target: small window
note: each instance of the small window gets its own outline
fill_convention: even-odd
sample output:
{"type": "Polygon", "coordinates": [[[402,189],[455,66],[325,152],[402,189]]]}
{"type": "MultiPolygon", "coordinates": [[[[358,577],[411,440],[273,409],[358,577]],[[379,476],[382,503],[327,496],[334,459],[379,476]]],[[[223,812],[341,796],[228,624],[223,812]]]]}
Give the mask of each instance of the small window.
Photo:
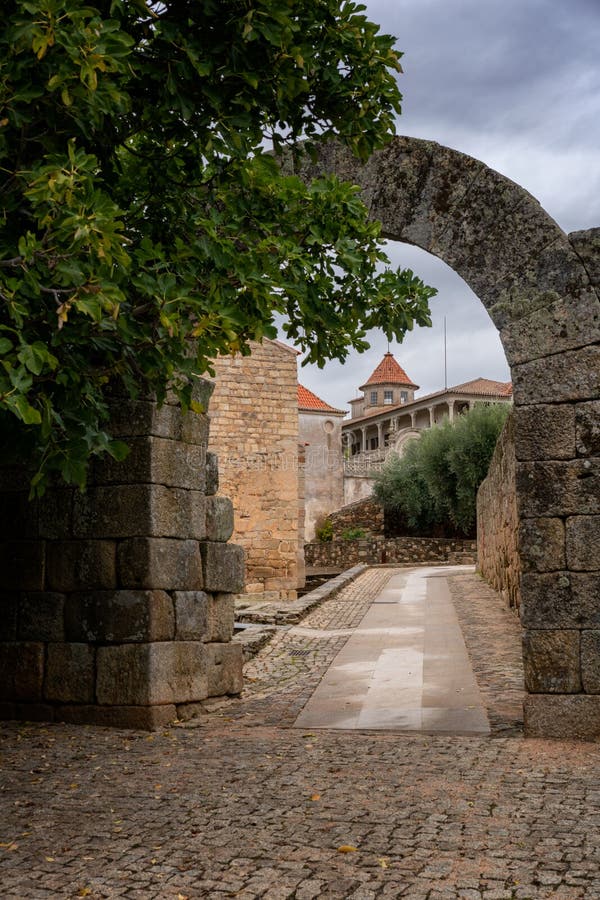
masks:
{"type": "Polygon", "coordinates": [[[370,441],[371,449],[373,450],[378,449],[378,439],[377,437],[373,437],[370,441]]]}
{"type": "Polygon", "coordinates": [[[401,402],[405,404],[408,400],[408,392],[404,391],[401,391],[400,394],[401,402]]]}
{"type": "Polygon", "coordinates": [[[384,405],[388,405],[393,403],[393,390],[384,390],[384,405]]]}
{"type": "Polygon", "coordinates": [[[370,401],[371,405],[376,405],[378,400],[378,395],[377,391],[371,391],[370,394],[370,401]]]}

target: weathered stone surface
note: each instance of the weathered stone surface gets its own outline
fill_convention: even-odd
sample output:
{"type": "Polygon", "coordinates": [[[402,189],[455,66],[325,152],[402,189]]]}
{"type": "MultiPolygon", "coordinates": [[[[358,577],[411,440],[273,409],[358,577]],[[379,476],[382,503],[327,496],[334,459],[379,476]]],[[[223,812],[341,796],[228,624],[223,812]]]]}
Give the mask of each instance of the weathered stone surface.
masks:
{"type": "Polygon", "coordinates": [[[509,416],[499,437],[486,477],[480,486],[477,497],[477,564],[479,573],[502,595],[507,605],[518,609],[520,605],[520,585],[521,563],[518,544],[518,518],[515,476],[516,465],[514,446],[515,419],[513,410],[509,416]]]}
{"type": "MultiPolygon", "coordinates": [[[[200,446],[206,451],[208,445],[209,425],[209,417],[203,413],[188,412],[182,415],[181,432],[181,440],[188,444],[192,444],[200,446]]],[[[205,466],[206,461],[204,456],[202,465],[205,466]]],[[[213,386],[211,383],[211,391],[213,386]]]]}
{"type": "Polygon", "coordinates": [[[66,592],[87,589],[108,589],[115,588],[117,583],[116,570],[116,546],[114,541],[99,540],[48,541],[46,556],[46,585],[50,590],[66,592]]]}
{"type": "Polygon", "coordinates": [[[524,706],[524,724],[526,736],[534,738],[548,738],[591,741],[600,739],[600,696],[596,695],[573,694],[569,695],[532,694],[525,697],[524,706]]]}
{"type": "Polygon", "coordinates": [[[125,588],[198,590],[202,588],[202,568],[198,542],[193,540],[181,540],[166,538],[131,538],[118,543],[118,562],[119,584],[125,588]]]}
{"type": "Polygon", "coordinates": [[[45,699],[53,701],[89,703],[94,701],[95,659],[95,648],[86,643],[49,643],[47,650],[46,675],[44,686],[44,693],[45,699]]]}
{"type": "Polygon", "coordinates": [[[592,283],[598,288],[600,288],[600,228],[597,227],[570,233],[568,237],[577,254],[581,260],[589,276],[592,283]]]}
{"type": "Polygon", "coordinates": [[[576,444],[577,454],[582,457],[595,456],[600,456],[600,400],[588,403],[578,404],[575,408],[576,440],[576,444]]]}
{"type": "Polygon", "coordinates": [[[76,538],[92,538],[164,537],[204,539],[206,534],[205,497],[200,491],[191,491],[159,485],[133,485],[107,486],[92,488],[84,495],[77,495],[74,502],[74,530],[76,538]]]}
{"type": "Polygon", "coordinates": [[[523,633],[525,688],[531,693],[575,693],[581,690],[580,665],[580,632],[575,630],[552,631],[548,630],[530,630],[523,633]]]}
{"type": "Polygon", "coordinates": [[[5,642],[0,645],[0,699],[13,702],[22,701],[39,701],[42,697],[42,686],[44,671],[44,644],[31,642],[5,642]]]}
{"type": "Polygon", "coordinates": [[[100,705],[135,705],[173,704],[203,700],[208,694],[208,685],[206,645],[200,642],[186,642],[182,641],[124,645],[112,647],[100,647],[97,652],[97,698],[100,705]]]}
{"type": "Polygon", "coordinates": [[[236,694],[241,693],[243,686],[242,666],[243,658],[241,645],[233,643],[206,643],[208,679],[208,696],[216,696],[236,694]]]}
{"type": "Polygon", "coordinates": [[[21,595],[19,607],[19,626],[18,635],[20,640],[60,642],[65,640],[64,619],[64,594],[48,591],[43,592],[29,592],[21,595]]]}
{"type": "Polygon", "coordinates": [[[106,454],[94,464],[93,480],[96,485],[119,484],[157,484],[205,492],[205,448],[194,444],[152,436],[140,436],[127,441],[131,452],[124,460],[118,461],[106,454]]]}
{"type": "Polygon", "coordinates": [[[510,365],[517,364],[586,346],[594,341],[600,341],[600,303],[593,289],[589,288],[576,291],[544,308],[537,310],[530,315],[513,322],[501,331],[501,341],[510,365]]]}
{"type": "Polygon", "coordinates": [[[38,502],[38,528],[40,537],[55,540],[63,539],[67,540],[73,537],[73,503],[75,491],[69,488],[59,489],[50,488],[38,502]]]}
{"type": "Polygon", "coordinates": [[[512,367],[515,403],[519,405],[590,400],[597,398],[600,393],[600,346],[594,345],[577,350],[561,353],[518,365],[512,367]]]}
{"type": "Polygon", "coordinates": [[[224,643],[230,641],[233,635],[235,616],[235,602],[233,594],[223,593],[218,593],[213,595],[209,595],[208,606],[208,641],[224,643]]]}
{"type": "Polygon", "coordinates": [[[112,403],[110,422],[107,429],[112,436],[122,438],[141,436],[154,436],[178,440],[181,436],[181,412],[176,407],[164,404],[160,407],[154,402],[150,400],[140,400],[125,399],[112,403]]]}
{"type": "Polygon", "coordinates": [[[600,630],[586,630],[581,632],[581,666],[583,687],[585,692],[589,694],[600,694],[600,630]]]}
{"type": "Polygon", "coordinates": [[[600,627],[600,605],[597,600],[600,595],[600,574],[584,573],[574,573],[565,571],[548,574],[526,573],[522,575],[522,589],[521,621],[525,628],[542,629],[571,629],[600,627]]]}
{"type": "Polygon", "coordinates": [[[74,593],[67,597],[65,608],[65,626],[68,641],[132,642],[163,641],[172,640],[174,633],[174,616],[172,600],[166,592],[159,590],[151,591],[137,590],[117,590],[74,593]]]}
{"type": "Polygon", "coordinates": [[[565,516],[578,514],[593,515],[600,513],[600,460],[586,460],[566,462],[517,462],[516,473],[516,483],[521,515],[528,518],[565,516]]]}
{"type": "Polygon", "coordinates": [[[538,518],[534,519],[522,519],[519,528],[519,546],[521,563],[523,572],[533,571],[544,572],[562,570],[566,568],[565,555],[565,528],[563,520],[558,518],[538,518]]]}
{"type": "Polygon", "coordinates": [[[593,516],[574,516],[567,519],[566,524],[566,545],[567,561],[569,569],[575,570],[596,571],[600,570],[600,514],[593,516]]]}
{"type": "Polygon", "coordinates": [[[514,408],[515,425],[514,436],[516,458],[521,461],[540,460],[555,460],[572,459],[576,457],[575,442],[575,409],[571,404],[523,406],[514,408]]]}
{"type": "Polygon", "coordinates": [[[2,573],[2,587],[6,590],[43,590],[45,574],[45,542],[38,540],[24,541],[5,541],[0,544],[0,569],[2,573]]]}
{"type": "Polygon", "coordinates": [[[200,549],[202,557],[204,577],[204,586],[207,591],[236,593],[243,590],[244,582],[244,548],[234,545],[210,543],[200,543],[200,549]]]}
{"type": "Polygon", "coordinates": [[[234,529],[234,514],[233,505],[230,499],[220,496],[212,496],[207,499],[206,514],[207,536],[207,541],[224,542],[228,541],[232,534],[234,529]]]}
{"type": "Polygon", "coordinates": [[[184,641],[207,640],[209,596],[203,591],[174,591],[173,596],[175,615],[175,639],[184,641]]]}
{"type": "Polygon", "coordinates": [[[219,489],[218,455],[213,452],[208,452],[206,456],[206,486],[205,491],[208,496],[215,495],[219,489]]]}
{"type": "Polygon", "coordinates": [[[164,727],[173,722],[177,717],[176,707],[172,704],[149,706],[100,706],[96,705],[60,706],[55,710],[55,721],[78,725],[87,724],[115,728],[127,728],[143,730],[152,730],[164,727]]]}
{"type": "Polygon", "coordinates": [[[17,627],[18,611],[20,603],[20,596],[18,592],[12,591],[0,591],[0,642],[8,642],[17,640],[17,627]]]}

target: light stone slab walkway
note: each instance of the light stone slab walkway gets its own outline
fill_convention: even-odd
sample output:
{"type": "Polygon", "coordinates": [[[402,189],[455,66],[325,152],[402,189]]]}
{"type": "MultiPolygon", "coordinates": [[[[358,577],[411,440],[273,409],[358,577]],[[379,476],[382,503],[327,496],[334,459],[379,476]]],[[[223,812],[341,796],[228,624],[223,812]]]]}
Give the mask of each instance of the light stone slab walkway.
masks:
{"type": "MultiPolygon", "coordinates": [[[[357,729],[377,729],[455,734],[490,734],[490,727],[448,587],[448,577],[471,571],[463,567],[424,567],[416,570],[397,572],[373,597],[373,601],[359,625],[349,633],[347,629],[340,629],[348,638],[294,724],[300,728],[357,729]]],[[[295,627],[295,633],[310,637],[311,628],[295,627]]]]}

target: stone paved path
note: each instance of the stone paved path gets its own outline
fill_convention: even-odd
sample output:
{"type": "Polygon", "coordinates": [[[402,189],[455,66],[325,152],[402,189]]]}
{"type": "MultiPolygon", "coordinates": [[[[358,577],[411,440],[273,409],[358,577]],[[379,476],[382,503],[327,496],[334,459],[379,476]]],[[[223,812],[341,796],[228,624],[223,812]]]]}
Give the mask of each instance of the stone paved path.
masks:
{"type": "MultiPolygon", "coordinates": [[[[600,751],[599,745],[524,740],[519,731],[519,685],[518,624],[476,576],[464,575],[454,581],[455,602],[493,729],[491,736],[459,737],[378,732],[304,731],[289,727],[341,638],[305,639],[292,628],[281,632],[250,666],[253,679],[244,695],[195,728],[174,727],[155,734],[60,726],[4,724],[0,726],[0,896],[23,898],[83,897],[170,898],[296,898],[407,898],[411,900],[542,898],[599,900],[600,894],[600,751]]],[[[394,572],[375,568],[311,615],[311,627],[333,632],[362,618],[370,594],[394,572]]]]}

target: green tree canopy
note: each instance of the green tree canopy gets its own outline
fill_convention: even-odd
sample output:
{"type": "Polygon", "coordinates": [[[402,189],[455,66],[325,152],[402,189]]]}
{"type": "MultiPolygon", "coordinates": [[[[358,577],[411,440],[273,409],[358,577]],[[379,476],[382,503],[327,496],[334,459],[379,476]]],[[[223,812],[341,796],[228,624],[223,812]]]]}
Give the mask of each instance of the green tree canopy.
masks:
{"type": "Polygon", "coordinates": [[[401,515],[410,529],[422,534],[432,534],[440,530],[472,536],[475,532],[477,491],[487,472],[497,441],[510,409],[509,404],[478,405],[452,422],[446,421],[422,432],[422,437],[408,443],[403,457],[392,454],[375,478],[374,496],[385,508],[401,515]]]}
{"type": "Polygon", "coordinates": [[[376,222],[370,222],[355,187],[328,176],[308,184],[283,172],[275,157],[282,152],[311,153],[319,142],[336,136],[364,159],[391,136],[401,100],[394,76],[401,66],[392,41],[364,16],[362,6],[340,0],[94,0],[88,5],[75,0],[5,0],[0,35],[0,431],[4,446],[29,455],[38,470],[32,485],[41,491],[47,474],[57,469],[66,480],[84,485],[87,460],[91,454],[125,452],[106,432],[108,396],[115,382],[132,395],[142,386],[162,399],[170,386],[189,408],[194,374],[210,370],[210,360],[222,353],[248,352],[248,341],[275,336],[274,314],[285,316],[287,336],[305,350],[307,361],[344,360],[350,348],[365,349],[367,329],[378,326],[398,341],[413,324],[429,325],[428,299],[435,293],[409,271],[391,271],[376,222]]]}

